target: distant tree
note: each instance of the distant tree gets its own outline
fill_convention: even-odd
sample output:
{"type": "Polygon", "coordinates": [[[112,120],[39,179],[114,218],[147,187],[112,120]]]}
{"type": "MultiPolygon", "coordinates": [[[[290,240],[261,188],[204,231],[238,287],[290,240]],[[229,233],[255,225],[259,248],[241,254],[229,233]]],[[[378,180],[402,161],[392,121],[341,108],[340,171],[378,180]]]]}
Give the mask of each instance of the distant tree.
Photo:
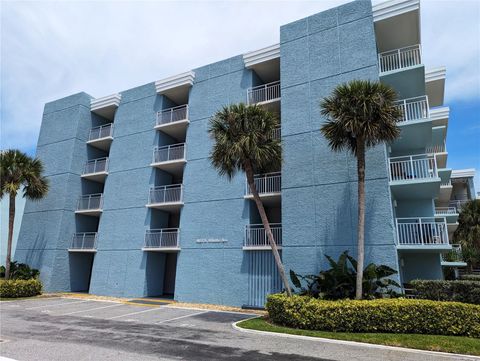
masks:
{"type": "Polygon", "coordinates": [[[329,97],[324,98],[320,103],[321,113],[328,119],[321,127],[321,131],[329,143],[330,148],[334,151],[341,151],[345,150],[351,152],[357,159],[358,191],[358,228],[357,232],[358,250],[358,258],[356,278],[356,299],[362,299],[362,283],[364,267],[365,199],[365,162],[366,150],[381,143],[393,141],[401,134],[397,122],[403,114],[395,103],[396,93],[390,86],[377,82],[373,82],[366,80],[354,80],[337,86],[329,97]]]}
{"type": "Polygon", "coordinates": [[[9,219],[8,232],[7,251],[5,267],[5,279],[9,279],[10,275],[11,259],[11,253],[15,215],[15,200],[18,192],[23,186],[23,196],[29,199],[34,200],[43,198],[48,192],[48,181],[43,175],[43,166],[41,161],[37,158],[32,158],[18,150],[11,149],[0,152],[0,185],[1,191],[0,198],[8,194],[9,196],[9,219]]]}
{"type": "Polygon", "coordinates": [[[275,114],[255,105],[246,105],[242,103],[224,107],[210,119],[209,132],[215,142],[210,157],[212,165],[217,169],[220,175],[227,176],[229,180],[239,171],[245,172],[248,185],[251,191],[271,247],[273,255],[287,294],[291,296],[291,290],[265,210],[255,185],[254,178],[255,172],[268,172],[278,170],[281,166],[281,145],[279,140],[273,139],[272,134],[279,125],[279,120],[275,114]]]}
{"type": "Polygon", "coordinates": [[[469,264],[470,269],[474,266],[478,266],[480,263],[480,200],[477,199],[466,202],[462,207],[459,215],[458,222],[459,223],[453,237],[455,243],[461,244],[462,248],[462,252],[466,262],[469,264]]]}

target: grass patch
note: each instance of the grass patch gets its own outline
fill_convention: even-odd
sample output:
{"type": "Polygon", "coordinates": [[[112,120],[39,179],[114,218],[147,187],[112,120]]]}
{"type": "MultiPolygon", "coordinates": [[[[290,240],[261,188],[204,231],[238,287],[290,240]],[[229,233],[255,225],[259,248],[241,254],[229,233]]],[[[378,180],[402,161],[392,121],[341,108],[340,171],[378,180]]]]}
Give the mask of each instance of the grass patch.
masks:
{"type": "Polygon", "coordinates": [[[367,333],[353,333],[335,332],[319,331],[296,329],[275,325],[269,322],[264,317],[260,317],[239,322],[237,325],[242,328],[247,329],[280,333],[324,338],[349,341],[353,341],[391,346],[403,347],[424,350],[464,354],[480,356],[480,339],[467,337],[457,336],[426,335],[418,334],[367,333]]]}

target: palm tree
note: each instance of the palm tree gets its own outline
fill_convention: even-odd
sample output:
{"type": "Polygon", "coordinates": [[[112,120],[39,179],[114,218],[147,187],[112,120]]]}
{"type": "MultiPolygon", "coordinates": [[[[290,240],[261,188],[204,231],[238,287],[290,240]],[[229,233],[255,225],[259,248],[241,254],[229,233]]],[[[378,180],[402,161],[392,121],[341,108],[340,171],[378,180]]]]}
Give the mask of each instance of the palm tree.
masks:
{"type": "Polygon", "coordinates": [[[11,252],[15,214],[15,200],[18,192],[23,186],[23,197],[34,200],[43,198],[48,193],[48,181],[43,175],[43,166],[41,162],[38,158],[32,158],[20,151],[12,149],[0,152],[0,189],[1,187],[0,200],[5,195],[9,194],[9,226],[8,233],[7,252],[5,269],[5,279],[9,279],[10,273],[11,252]]]}
{"type": "Polygon", "coordinates": [[[290,287],[269,223],[263,204],[260,198],[254,182],[254,172],[262,173],[278,170],[281,166],[281,145],[279,140],[273,139],[272,134],[279,125],[279,120],[275,114],[255,105],[246,105],[242,103],[224,107],[211,118],[208,130],[215,142],[210,157],[212,164],[222,176],[227,176],[230,181],[239,170],[246,173],[247,181],[263,224],[273,255],[287,294],[291,295],[290,287]]]}
{"type": "Polygon", "coordinates": [[[476,265],[480,262],[479,258],[480,250],[480,200],[477,199],[466,202],[462,207],[458,219],[458,226],[454,233],[454,241],[461,244],[463,253],[465,253],[471,271],[474,264],[476,265]]]}
{"type": "Polygon", "coordinates": [[[357,231],[358,251],[358,258],[356,280],[356,299],[362,299],[362,286],[364,262],[365,197],[365,157],[367,149],[384,142],[391,142],[399,136],[400,131],[396,123],[402,115],[401,110],[395,105],[396,93],[391,87],[380,83],[366,80],[355,80],[337,86],[329,97],[324,98],[320,103],[321,114],[328,119],[321,127],[321,131],[329,143],[330,148],[334,151],[341,151],[346,150],[352,153],[357,159],[358,191],[358,227],[357,231]]]}

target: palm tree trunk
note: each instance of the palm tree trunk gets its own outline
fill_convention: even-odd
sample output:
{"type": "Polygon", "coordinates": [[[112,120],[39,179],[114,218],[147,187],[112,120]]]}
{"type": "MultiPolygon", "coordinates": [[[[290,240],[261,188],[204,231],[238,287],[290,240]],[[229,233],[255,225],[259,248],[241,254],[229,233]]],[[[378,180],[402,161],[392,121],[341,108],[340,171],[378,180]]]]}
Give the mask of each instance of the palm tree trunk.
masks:
{"type": "Polygon", "coordinates": [[[363,139],[357,138],[357,163],[358,185],[358,227],[357,231],[358,247],[357,271],[356,278],[356,299],[362,299],[363,291],[363,274],[365,250],[364,247],[365,219],[365,145],[363,139]]]}
{"type": "Polygon", "coordinates": [[[276,244],[269,223],[263,204],[260,198],[254,182],[253,169],[248,161],[245,165],[245,169],[247,178],[247,182],[251,191],[260,216],[270,245],[271,246],[273,255],[281,278],[288,296],[292,296],[290,285],[286,276],[285,270],[276,244]]]}
{"type": "Polygon", "coordinates": [[[8,233],[7,250],[5,270],[5,279],[9,279],[10,275],[11,252],[13,236],[14,221],[15,215],[15,202],[16,194],[14,193],[9,193],[9,226],[8,233]]]}

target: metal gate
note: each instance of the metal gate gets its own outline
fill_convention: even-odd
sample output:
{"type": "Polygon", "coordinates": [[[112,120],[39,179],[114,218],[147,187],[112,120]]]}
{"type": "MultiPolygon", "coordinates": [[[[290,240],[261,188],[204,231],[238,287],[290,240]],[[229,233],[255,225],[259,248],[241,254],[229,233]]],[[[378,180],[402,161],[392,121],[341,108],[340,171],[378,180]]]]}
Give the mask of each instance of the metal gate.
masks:
{"type": "Polygon", "coordinates": [[[249,275],[248,280],[249,284],[248,297],[248,306],[263,308],[265,305],[267,295],[279,292],[282,290],[282,286],[281,279],[278,272],[272,252],[268,250],[263,251],[249,251],[249,275]]]}

